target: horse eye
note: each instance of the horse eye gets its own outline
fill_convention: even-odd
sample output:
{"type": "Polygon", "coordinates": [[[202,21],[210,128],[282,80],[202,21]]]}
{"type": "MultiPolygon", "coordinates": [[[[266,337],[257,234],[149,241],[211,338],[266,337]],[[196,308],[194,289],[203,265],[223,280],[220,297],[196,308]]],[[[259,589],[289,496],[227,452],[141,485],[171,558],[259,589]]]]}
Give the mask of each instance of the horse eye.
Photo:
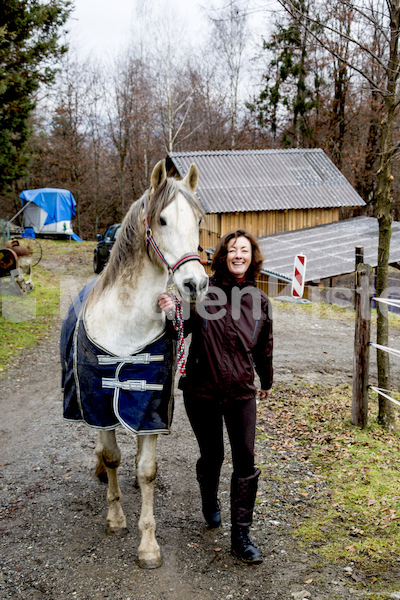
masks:
{"type": "Polygon", "coordinates": [[[162,226],[166,226],[167,224],[166,220],[162,217],[160,217],[160,225],[162,226]]]}
{"type": "Polygon", "coordinates": [[[199,253],[203,251],[203,249],[199,244],[198,249],[198,251],[199,253]]]}

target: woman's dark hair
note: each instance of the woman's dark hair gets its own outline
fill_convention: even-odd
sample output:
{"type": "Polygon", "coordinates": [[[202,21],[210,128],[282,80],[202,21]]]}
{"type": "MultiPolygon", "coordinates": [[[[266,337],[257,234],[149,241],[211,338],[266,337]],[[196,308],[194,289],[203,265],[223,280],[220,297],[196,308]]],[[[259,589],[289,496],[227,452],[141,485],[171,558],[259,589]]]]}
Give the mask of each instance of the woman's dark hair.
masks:
{"type": "Polygon", "coordinates": [[[245,277],[245,278],[255,280],[261,269],[264,257],[261,253],[259,246],[255,238],[249,233],[243,229],[237,229],[223,235],[218,244],[214,253],[211,268],[217,273],[229,273],[227,265],[228,244],[232,239],[236,239],[240,237],[244,237],[249,240],[252,248],[252,260],[245,277]]]}

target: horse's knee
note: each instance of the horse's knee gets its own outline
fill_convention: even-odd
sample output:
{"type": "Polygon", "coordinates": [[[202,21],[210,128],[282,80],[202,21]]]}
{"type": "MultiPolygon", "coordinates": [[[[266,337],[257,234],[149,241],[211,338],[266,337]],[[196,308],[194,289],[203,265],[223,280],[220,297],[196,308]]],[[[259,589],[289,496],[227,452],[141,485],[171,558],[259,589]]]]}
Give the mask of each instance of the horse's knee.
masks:
{"type": "Polygon", "coordinates": [[[121,462],[121,452],[117,444],[108,445],[104,444],[101,446],[96,448],[96,452],[98,457],[99,464],[103,464],[106,468],[113,469],[118,468],[121,462]]]}
{"type": "Polygon", "coordinates": [[[109,479],[108,476],[107,469],[114,470],[118,469],[121,461],[121,453],[114,454],[106,451],[104,448],[98,449],[96,447],[96,453],[98,458],[95,470],[95,476],[103,483],[108,483],[109,479]]]}
{"type": "Polygon", "coordinates": [[[156,477],[157,471],[157,464],[141,464],[139,463],[137,473],[137,480],[139,485],[152,483],[156,477]]]}

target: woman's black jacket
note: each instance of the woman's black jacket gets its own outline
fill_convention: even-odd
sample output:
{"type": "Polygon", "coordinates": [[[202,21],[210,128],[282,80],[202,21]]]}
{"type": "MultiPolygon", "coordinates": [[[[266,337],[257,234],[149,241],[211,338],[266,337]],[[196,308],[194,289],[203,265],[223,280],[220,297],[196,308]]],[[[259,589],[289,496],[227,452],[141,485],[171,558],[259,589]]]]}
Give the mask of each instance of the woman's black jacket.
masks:
{"type": "Polygon", "coordinates": [[[245,400],[255,397],[254,366],[260,378],[261,388],[267,390],[271,388],[273,377],[273,365],[272,361],[273,347],[271,306],[267,295],[255,286],[254,281],[245,280],[239,284],[233,276],[223,275],[218,277],[214,275],[210,280],[210,288],[205,300],[191,308],[189,319],[185,321],[185,335],[192,333],[192,338],[186,368],[186,377],[181,378],[179,387],[202,397],[217,397],[222,402],[232,399],[245,400]]]}

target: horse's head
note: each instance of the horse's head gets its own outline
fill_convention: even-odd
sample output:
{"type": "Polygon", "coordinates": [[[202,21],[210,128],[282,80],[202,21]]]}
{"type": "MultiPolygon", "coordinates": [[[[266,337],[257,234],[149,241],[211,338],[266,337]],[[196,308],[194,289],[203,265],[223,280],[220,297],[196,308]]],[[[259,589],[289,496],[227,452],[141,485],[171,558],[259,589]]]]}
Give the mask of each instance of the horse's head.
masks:
{"type": "Polygon", "coordinates": [[[193,163],[185,177],[182,181],[167,177],[164,159],[154,167],[151,179],[151,188],[146,209],[148,221],[148,228],[155,243],[153,247],[153,256],[160,261],[160,256],[157,256],[157,248],[161,254],[161,260],[173,271],[174,280],[183,299],[188,301],[203,300],[208,288],[208,278],[198,256],[199,238],[199,227],[203,213],[194,193],[198,183],[198,169],[193,163]]]}

